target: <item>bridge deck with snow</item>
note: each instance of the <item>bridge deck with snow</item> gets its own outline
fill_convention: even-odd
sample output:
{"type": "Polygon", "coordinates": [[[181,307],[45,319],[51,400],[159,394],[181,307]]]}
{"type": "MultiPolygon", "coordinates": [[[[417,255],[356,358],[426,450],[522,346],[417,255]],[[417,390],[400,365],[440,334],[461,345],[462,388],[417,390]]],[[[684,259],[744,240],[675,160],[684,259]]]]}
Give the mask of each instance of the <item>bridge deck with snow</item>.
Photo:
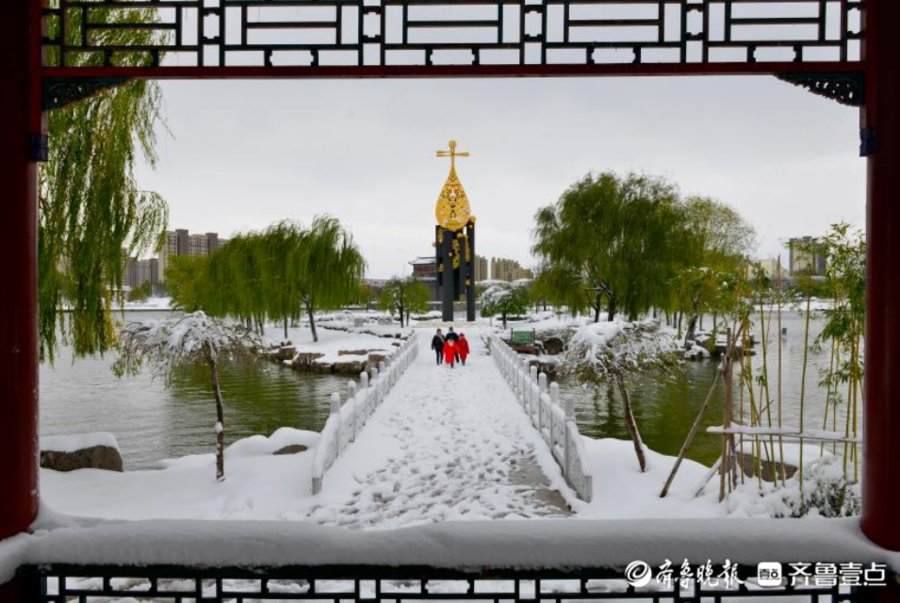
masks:
{"type": "Polygon", "coordinates": [[[396,527],[412,523],[464,519],[519,518],[568,515],[568,508],[561,492],[572,495],[551,453],[489,353],[479,331],[468,331],[471,353],[465,366],[437,365],[429,344],[434,331],[420,329],[416,334],[420,350],[378,408],[326,473],[309,518],[322,523],[352,527],[396,527]]]}

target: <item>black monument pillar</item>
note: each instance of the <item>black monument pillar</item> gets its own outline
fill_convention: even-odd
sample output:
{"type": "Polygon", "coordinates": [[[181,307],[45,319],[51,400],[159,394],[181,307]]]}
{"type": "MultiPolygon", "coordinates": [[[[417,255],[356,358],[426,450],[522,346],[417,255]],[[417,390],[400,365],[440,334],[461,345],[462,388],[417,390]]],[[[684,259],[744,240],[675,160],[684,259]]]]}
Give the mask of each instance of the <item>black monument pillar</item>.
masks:
{"type": "Polygon", "coordinates": [[[454,303],[464,292],[466,297],[466,313],[468,321],[475,321],[474,276],[475,252],[475,217],[470,214],[468,199],[455,171],[455,160],[456,156],[467,157],[469,152],[456,152],[456,141],[450,140],[449,145],[450,151],[437,151],[437,157],[451,157],[450,173],[438,198],[435,213],[437,223],[435,233],[435,248],[437,272],[437,281],[441,299],[442,319],[448,322],[454,320],[454,303]]]}

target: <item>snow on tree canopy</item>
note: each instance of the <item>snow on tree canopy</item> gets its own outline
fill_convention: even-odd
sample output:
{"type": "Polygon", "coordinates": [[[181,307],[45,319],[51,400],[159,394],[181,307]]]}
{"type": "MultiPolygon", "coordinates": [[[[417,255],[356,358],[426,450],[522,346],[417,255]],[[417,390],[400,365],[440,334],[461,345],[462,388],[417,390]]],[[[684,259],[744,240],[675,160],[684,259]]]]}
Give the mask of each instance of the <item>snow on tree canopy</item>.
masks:
{"type": "Polygon", "coordinates": [[[201,311],[167,319],[128,323],[120,334],[120,356],[112,367],[117,375],[138,373],[145,358],[153,368],[154,374],[168,377],[176,366],[209,359],[216,360],[222,353],[230,357],[234,355],[248,355],[262,345],[259,338],[252,332],[240,326],[230,326],[215,318],[210,317],[201,311]]]}
{"type": "Polygon", "coordinates": [[[678,352],[679,348],[674,332],[661,326],[657,320],[651,319],[633,322],[618,320],[610,322],[598,322],[580,326],[573,337],[569,349],[570,358],[577,364],[586,364],[592,367],[594,371],[604,374],[613,366],[626,370],[640,370],[642,367],[665,364],[678,352]]]}

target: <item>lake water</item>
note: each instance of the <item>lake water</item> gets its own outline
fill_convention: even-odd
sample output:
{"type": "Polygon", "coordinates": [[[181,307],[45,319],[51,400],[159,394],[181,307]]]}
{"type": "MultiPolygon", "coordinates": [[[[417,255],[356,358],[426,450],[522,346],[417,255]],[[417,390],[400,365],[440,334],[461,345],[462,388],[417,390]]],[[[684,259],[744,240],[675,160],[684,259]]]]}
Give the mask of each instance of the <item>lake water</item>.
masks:
{"type": "MultiPolygon", "coordinates": [[[[680,369],[665,375],[653,372],[632,376],[629,382],[629,392],[636,420],[645,443],[653,450],[668,455],[677,455],[715,378],[718,361],[685,362],[680,369]]],[[[576,419],[582,433],[595,437],[629,438],[623,415],[622,406],[617,392],[610,393],[607,388],[585,388],[565,382],[561,387],[561,397],[571,396],[575,398],[576,419]]],[[[786,336],[782,338],[783,425],[800,427],[800,397],[804,342],[804,319],[795,311],[784,310],[782,316],[782,326],[786,328],[786,336]]],[[[706,426],[723,424],[724,386],[720,381],[701,423],[703,428],[692,445],[688,457],[708,465],[712,464],[720,454],[722,437],[705,433],[706,426]]],[[[804,410],[804,428],[821,430],[827,392],[818,386],[821,371],[827,369],[830,360],[828,352],[819,355],[809,353],[804,410]]],[[[777,368],[777,332],[774,315],[768,342],[768,357],[770,396],[776,398],[777,368]]],[[[819,317],[810,320],[810,343],[821,331],[824,323],[819,317]]],[[[762,367],[762,347],[757,343],[752,361],[755,371],[762,367]]],[[[838,429],[843,432],[846,407],[841,404],[838,429]]],[[[739,397],[734,395],[735,420],[739,420],[739,397]]],[[[774,403],[771,408],[773,424],[777,424],[777,409],[774,403]]],[[[749,401],[745,398],[746,421],[749,425],[749,401]]],[[[762,338],[757,327],[756,335],[760,342],[762,338]]],[[[703,326],[711,327],[711,320],[703,326]]],[[[758,386],[754,395],[760,395],[758,386]]],[[[857,424],[862,425],[860,416],[857,424]]]]}
{"type": "MultiPolygon", "coordinates": [[[[215,408],[208,371],[201,367],[178,375],[169,389],[159,380],[153,380],[147,370],[136,377],[116,378],[109,369],[115,354],[102,358],[87,358],[72,362],[71,350],[64,348],[57,357],[55,366],[42,365],[40,372],[40,430],[42,435],[65,434],[95,431],[111,431],[118,440],[126,469],[149,468],[161,459],[190,454],[213,452],[215,443],[215,408]]],[[[346,387],[347,378],[330,375],[307,375],[263,361],[249,366],[221,366],[220,377],[225,406],[226,442],[255,434],[269,435],[281,425],[320,431],[329,415],[330,393],[346,387]]],[[[129,319],[164,318],[168,313],[141,312],[128,315],[129,319]]]]}
{"type": "MultiPolygon", "coordinates": [[[[208,372],[203,368],[179,374],[170,389],[146,372],[136,377],[117,379],[109,368],[113,357],[80,359],[73,364],[70,350],[62,349],[54,367],[42,365],[40,375],[41,433],[47,435],[109,430],[117,437],[127,469],[150,468],[160,459],[189,454],[213,452],[215,414],[208,372]]],[[[224,394],[227,442],[254,434],[269,434],[282,425],[319,431],[328,417],[330,393],[345,388],[347,377],[303,374],[264,361],[250,366],[222,367],[221,381],[224,394]]],[[[645,443],[654,451],[676,455],[715,376],[716,361],[687,362],[682,368],[666,376],[649,373],[632,378],[631,393],[635,415],[645,443]]],[[[595,390],[564,383],[561,395],[575,397],[576,417],[582,433],[596,437],[628,438],[620,402],[605,389],[595,390]]],[[[794,313],[786,312],[782,320],[788,331],[784,344],[784,424],[798,426],[800,377],[803,345],[803,321],[794,313]]],[[[811,357],[808,381],[806,421],[810,427],[820,428],[825,395],[817,386],[819,368],[826,366],[829,358],[811,357]]],[[[709,465],[718,457],[721,438],[701,433],[692,447],[689,457],[709,465]]],[[[703,425],[722,424],[722,385],[704,418],[703,425]]],[[[770,381],[774,390],[775,328],[771,336],[770,381]]],[[[167,313],[140,312],[136,318],[160,318],[167,313]]],[[[813,336],[821,329],[821,321],[813,321],[813,336]]],[[[762,361],[759,353],[753,359],[757,365],[762,361]]]]}

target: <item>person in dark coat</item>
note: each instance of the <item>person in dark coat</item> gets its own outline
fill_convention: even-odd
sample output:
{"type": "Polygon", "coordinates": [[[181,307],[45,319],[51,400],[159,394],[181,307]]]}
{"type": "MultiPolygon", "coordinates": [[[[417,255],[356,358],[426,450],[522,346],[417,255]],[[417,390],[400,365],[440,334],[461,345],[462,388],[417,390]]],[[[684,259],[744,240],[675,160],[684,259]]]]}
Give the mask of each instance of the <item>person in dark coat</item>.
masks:
{"type": "Polygon", "coordinates": [[[442,364],[444,358],[443,349],[445,342],[442,332],[440,328],[438,328],[432,340],[431,347],[436,353],[436,364],[438,365],[442,364]]]}
{"type": "Polygon", "coordinates": [[[459,340],[457,344],[457,355],[459,358],[462,365],[465,366],[466,360],[469,353],[469,346],[468,342],[463,333],[459,333],[459,340]]]}

